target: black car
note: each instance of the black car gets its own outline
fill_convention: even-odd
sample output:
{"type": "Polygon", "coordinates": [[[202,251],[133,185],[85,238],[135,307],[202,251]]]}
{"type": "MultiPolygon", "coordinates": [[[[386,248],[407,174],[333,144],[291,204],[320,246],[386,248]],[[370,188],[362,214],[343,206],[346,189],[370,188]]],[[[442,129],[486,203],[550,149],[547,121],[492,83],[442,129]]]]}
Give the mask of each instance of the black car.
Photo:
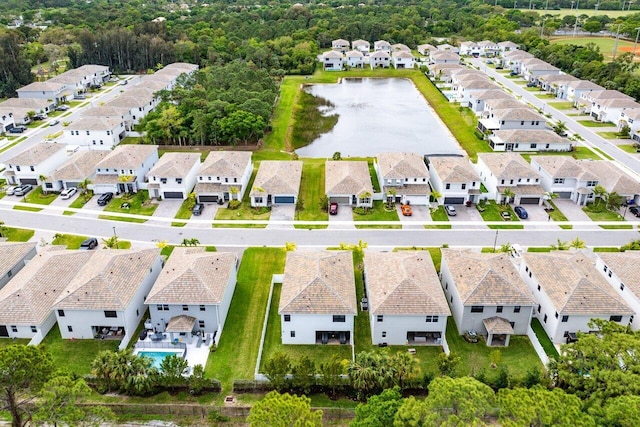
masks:
{"type": "Polygon", "coordinates": [[[97,203],[100,206],[106,206],[113,197],[115,195],[111,192],[108,192],[103,194],[98,198],[97,203]]]}
{"type": "Polygon", "coordinates": [[[201,203],[196,203],[193,208],[192,210],[192,214],[195,216],[200,216],[204,208],[204,205],[201,203]]]}
{"type": "Polygon", "coordinates": [[[16,196],[23,196],[32,190],[33,186],[29,184],[25,184],[15,189],[13,194],[16,196]]]}
{"type": "Polygon", "coordinates": [[[26,127],[22,126],[15,126],[9,129],[8,128],[8,133],[12,133],[14,134],[18,133],[22,133],[26,131],[26,127]]]}
{"type": "Polygon", "coordinates": [[[520,219],[526,219],[528,218],[528,214],[526,210],[522,207],[520,206],[516,206],[515,208],[514,206],[514,211],[516,214],[520,219]]]}
{"type": "Polygon", "coordinates": [[[633,214],[634,216],[639,217],[640,217],[640,208],[637,207],[637,206],[633,206],[629,208],[629,212],[633,214]]]}
{"type": "Polygon", "coordinates": [[[81,243],[80,248],[82,250],[91,250],[95,249],[98,245],[98,241],[97,238],[91,237],[92,238],[88,238],[81,243]]]}

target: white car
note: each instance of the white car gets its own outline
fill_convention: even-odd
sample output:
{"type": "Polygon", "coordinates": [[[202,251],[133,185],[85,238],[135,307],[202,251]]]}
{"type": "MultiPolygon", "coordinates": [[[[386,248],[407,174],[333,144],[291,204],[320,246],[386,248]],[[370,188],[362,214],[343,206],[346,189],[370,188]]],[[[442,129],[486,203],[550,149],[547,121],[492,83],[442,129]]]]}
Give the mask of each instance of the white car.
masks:
{"type": "Polygon", "coordinates": [[[5,194],[8,195],[13,195],[15,191],[18,187],[19,186],[12,185],[14,186],[10,186],[5,189],[5,194]]]}
{"type": "Polygon", "coordinates": [[[60,195],[61,199],[68,199],[72,197],[77,191],[77,188],[73,187],[71,187],[67,189],[63,191],[62,191],[60,195]]]}

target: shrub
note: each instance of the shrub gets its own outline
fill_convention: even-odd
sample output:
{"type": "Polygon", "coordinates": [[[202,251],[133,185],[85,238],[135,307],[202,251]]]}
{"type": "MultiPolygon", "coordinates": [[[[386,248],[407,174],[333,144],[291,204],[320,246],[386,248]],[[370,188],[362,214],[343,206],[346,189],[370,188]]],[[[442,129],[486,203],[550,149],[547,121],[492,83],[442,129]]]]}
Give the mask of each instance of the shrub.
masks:
{"type": "Polygon", "coordinates": [[[267,392],[273,390],[273,388],[270,383],[265,381],[245,380],[234,380],[232,388],[234,393],[246,393],[267,392]]]}
{"type": "Polygon", "coordinates": [[[237,200],[230,200],[228,204],[228,209],[233,210],[235,210],[239,208],[241,204],[241,201],[237,200]]]}

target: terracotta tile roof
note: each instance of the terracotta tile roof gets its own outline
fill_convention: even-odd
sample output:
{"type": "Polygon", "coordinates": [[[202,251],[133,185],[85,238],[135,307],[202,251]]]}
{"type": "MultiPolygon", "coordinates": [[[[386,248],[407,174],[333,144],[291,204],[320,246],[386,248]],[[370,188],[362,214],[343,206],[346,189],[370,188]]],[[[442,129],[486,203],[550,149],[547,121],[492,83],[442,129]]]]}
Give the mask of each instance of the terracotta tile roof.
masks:
{"type": "Polygon", "coordinates": [[[219,305],[227,288],[230,277],[236,269],[238,259],[236,254],[224,252],[207,252],[202,248],[180,248],[176,247],[172,253],[145,301],[149,304],[190,304],[219,305]]]}
{"type": "Polygon", "coordinates": [[[430,168],[433,168],[443,183],[466,183],[481,180],[479,175],[475,171],[467,158],[461,157],[448,157],[433,157],[429,158],[430,168]]]}
{"type": "Polygon", "coordinates": [[[72,124],[65,128],[66,131],[110,131],[115,129],[123,124],[121,117],[93,117],[84,117],[72,123],[72,124]]]}
{"type": "Polygon", "coordinates": [[[448,268],[463,305],[519,305],[530,306],[534,304],[533,296],[512,262],[509,255],[502,253],[479,253],[467,250],[442,249],[442,260],[448,268]]]}
{"type": "Polygon", "coordinates": [[[328,195],[358,195],[364,192],[368,192],[373,196],[373,188],[369,171],[368,165],[366,161],[331,161],[326,161],[325,168],[325,193],[328,195]]]}
{"type": "Polygon", "coordinates": [[[16,243],[0,242],[0,277],[4,277],[4,275],[21,261],[36,247],[36,243],[16,243]]]}
{"type": "Polygon", "coordinates": [[[78,265],[75,275],[58,297],[54,304],[55,309],[98,310],[124,310],[129,306],[144,280],[150,274],[150,270],[160,256],[160,250],[156,248],[140,250],[102,250],[94,251],[90,260],[83,265],[78,265]]]}
{"type": "Polygon", "coordinates": [[[308,252],[288,252],[286,261],[278,314],[334,314],[357,315],[357,310],[352,251],[330,251],[308,252]]]}
{"type": "Polygon", "coordinates": [[[501,179],[508,179],[529,178],[534,180],[541,177],[524,159],[522,156],[516,153],[478,153],[478,159],[481,159],[496,178],[501,179]]]}
{"type": "Polygon", "coordinates": [[[383,314],[394,315],[440,315],[447,316],[451,314],[435,268],[428,252],[399,251],[383,253],[367,252],[364,261],[365,277],[370,310],[373,315],[383,314]]]}
{"type": "Polygon", "coordinates": [[[66,144],[50,143],[43,143],[45,142],[36,144],[13,157],[5,161],[5,164],[29,166],[35,166],[46,160],[51,156],[62,150],[66,150],[67,146],[66,144]]]}
{"type": "Polygon", "coordinates": [[[207,155],[198,172],[198,176],[209,176],[232,177],[242,177],[247,166],[251,161],[251,152],[247,151],[212,151],[207,155]]]}
{"type": "Polygon", "coordinates": [[[302,168],[302,161],[262,161],[255,179],[250,195],[257,195],[264,194],[257,189],[263,189],[265,194],[277,195],[280,194],[290,194],[297,195],[298,193],[301,180],[302,168]]]}
{"type": "Polygon", "coordinates": [[[513,335],[514,333],[513,327],[512,327],[507,319],[495,316],[489,318],[483,319],[483,323],[486,329],[489,334],[502,334],[513,335]]]}
{"type": "Polygon", "coordinates": [[[548,297],[558,313],[566,315],[607,315],[611,314],[632,315],[633,311],[616,292],[595,268],[595,258],[592,254],[588,256],[586,251],[555,251],[548,253],[523,253],[522,258],[531,271],[544,292],[548,297]]]}
{"type": "Polygon", "coordinates": [[[416,153],[396,152],[380,153],[376,155],[381,175],[383,179],[399,179],[419,177],[428,177],[429,175],[426,165],[422,156],[416,153]]]}
{"type": "Polygon", "coordinates": [[[194,166],[200,164],[200,153],[191,153],[169,152],[163,155],[147,174],[151,177],[154,176],[168,178],[183,178],[191,171],[194,166]]]}
{"type": "Polygon", "coordinates": [[[97,164],[105,158],[109,152],[104,150],[83,150],[75,153],[63,164],[51,173],[49,178],[54,181],[59,180],[61,181],[72,180],[82,181],[95,173],[97,164]]]}
{"type": "Polygon", "coordinates": [[[158,145],[118,145],[97,166],[97,168],[122,169],[135,169],[141,165],[148,157],[157,152],[158,145]]]}
{"type": "Polygon", "coordinates": [[[596,254],[613,273],[621,280],[625,287],[625,289],[629,289],[636,297],[640,297],[640,278],[638,275],[638,267],[640,264],[640,251],[624,251],[626,252],[614,253],[609,253],[601,252],[596,254]]]}

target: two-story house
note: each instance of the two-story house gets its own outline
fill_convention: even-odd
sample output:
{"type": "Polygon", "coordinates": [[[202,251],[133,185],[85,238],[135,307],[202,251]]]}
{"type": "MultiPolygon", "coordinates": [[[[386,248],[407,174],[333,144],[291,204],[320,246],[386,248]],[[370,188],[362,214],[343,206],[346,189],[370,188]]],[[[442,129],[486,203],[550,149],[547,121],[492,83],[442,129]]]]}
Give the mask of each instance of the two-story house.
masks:
{"type": "Polygon", "coordinates": [[[583,110],[586,113],[597,119],[601,104],[606,101],[613,100],[619,100],[636,101],[632,97],[616,90],[601,90],[599,91],[595,90],[593,91],[583,92],[580,96],[578,103],[579,108],[583,110]]]}
{"type": "Polygon", "coordinates": [[[518,74],[521,74],[522,61],[533,58],[535,57],[532,54],[528,52],[520,50],[516,50],[514,51],[503,53],[504,67],[518,74]]]}
{"type": "Polygon", "coordinates": [[[558,74],[562,73],[560,69],[544,61],[540,60],[536,58],[532,58],[521,61],[521,73],[524,79],[530,82],[535,83],[537,82],[537,77],[541,75],[558,74]]]}
{"type": "Polygon", "coordinates": [[[566,84],[575,81],[580,80],[570,74],[561,73],[559,74],[545,74],[537,76],[536,83],[542,90],[550,93],[556,95],[556,97],[561,99],[565,98],[566,94],[566,84]]]}
{"type": "Polygon", "coordinates": [[[566,83],[566,97],[565,97],[568,101],[573,102],[575,106],[578,106],[581,100],[581,96],[586,92],[596,91],[600,91],[604,90],[604,88],[590,81],[584,80],[578,80],[566,83]]]}
{"type": "Polygon", "coordinates": [[[117,117],[84,117],[64,128],[64,135],[65,141],[69,144],[87,147],[91,147],[91,149],[110,150],[114,147],[119,144],[126,134],[125,122],[117,117]]]}
{"type": "Polygon", "coordinates": [[[535,151],[541,152],[548,151],[571,151],[573,146],[572,142],[568,138],[561,137],[551,130],[543,129],[516,129],[512,130],[499,130],[495,131],[488,137],[490,145],[494,151],[524,151],[528,152],[535,151]]]}
{"type": "Polygon", "coordinates": [[[484,57],[493,57],[497,55],[501,51],[500,46],[496,43],[492,41],[488,40],[484,40],[477,43],[480,51],[480,55],[484,57]]]}
{"type": "Polygon", "coordinates": [[[390,54],[385,50],[379,50],[375,51],[369,55],[369,64],[372,69],[379,68],[389,68],[390,64],[391,58],[390,54]]]}
{"type": "Polygon", "coordinates": [[[395,68],[398,69],[402,68],[413,69],[414,65],[415,58],[411,53],[404,50],[395,50],[392,55],[392,61],[395,68]]]}
{"type": "MultiPolygon", "coordinates": [[[[6,285],[12,277],[16,275],[25,265],[30,260],[36,255],[36,243],[34,242],[19,243],[13,242],[0,242],[0,289],[6,285]]],[[[1,329],[0,331],[0,336],[3,336],[1,329]]]]}
{"type": "Polygon", "coordinates": [[[462,56],[474,56],[476,57],[480,55],[480,48],[477,43],[476,43],[472,41],[465,41],[460,43],[459,49],[459,54],[462,56]]]}
{"type": "Polygon", "coordinates": [[[546,129],[546,121],[545,117],[530,108],[522,107],[524,108],[514,108],[498,109],[490,111],[484,118],[479,119],[478,124],[478,130],[483,133],[487,132],[491,132],[499,130],[524,129],[546,129]]]}
{"type": "Polygon", "coordinates": [[[16,90],[19,98],[31,98],[47,100],[51,101],[56,104],[56,105],[66,101],[71,92],[69,92],[64,84],[48,81],[46,82],[34,82],[16,90]]]}
{"type": "Polygon", "coordinates": [[[103,150],[79,150],[74,153],[61,165],[48,175],[44,185],[44,190],[57,192],[73,187],[77,188],[79,185],[87,180],[93,182],[97,166],[110,152],[103,150]]]}
{"type": "Polygon", "coordinates": [[[454,52],[448,51],[442,51],[438,50],[438,51],[431,54],[428,61],[432,64],[460,64],[460,56],[454,52]]]}
{"type": "Polygon", "coordinates": [[[524,204],[542,204],[545,192],[540,183],[540,175],[517,153],[479,153],[476,168],[488,192],[488,198],[493,199],[500,203],[505,198],[504,194],[507,189],[513,193],[513,199],[507,200],[517,205],[524,204]]]}
{"type": "Polygon", "coordinates": [[[185,200],[196,184],[196,176],[200,167],[200,153],[187,153],[171,152],[164,154],[152,168],[148,171],[148,182],[147,187],[150,198],[177,199],[185,200]]]}
{"type": "Polygon", "coordinates": [[[141,189],[147,188],[146,182],[147,174],[151,168],[155,165],[158,160],[158,147],[154,145],[125,145],[118,146],[112,151],[101,161],[97,164],[93,188],[95,194],[100,194],[108,192],[118,193],[134,193],[141,189]]]}
{"type": "Polygon", "coordinates": [[[637,272],[637,268],[640,262],[640,251],[631,250],[623,252],[609,253],[602,252],[594,253],[596,260],[595,268],[600,272],[605,279],[634,312],[630,326],[636,332],[640,327],[640,282],[637,272]]]}
{"type": "Polygon", "coordinates": [[[332,50],[341,53],[339,54],[344,54],[350,47],[350,42],[346,40],[342,39],[337,39],[332,41],[332,50]]]}
{"type": "Polygon", "coordinates": [[[344,57],[342,53],[338,51],[332,50],[331,51],[327,51],[322,54],[323,69],[330,71],[339,71],[343,69],[344,63],[344,57]]]}
{"type": "Polygon", "coordinates": [[[420,54],[424,56],[428,56],[433,52],[437,51],[437,48],[431,44],[425,43],[426,44],[421,44],[417,46],[417,50],[420,54]]]}
{"type": "Polygon", "coordinates": [[[122,106],[105,105],[89,108],[83,111],[82,116],[85,118],[103,118],[101,117],[117,119],[124,123],[125,130],[129,131],[133,130],[133,120],[130,108],[122,106]]]}
{"type": "Polygon", "coordinates": [[[44,181],[40,178],[49,176],[55,169],[67,160],[66,144],[44,143],[45,142],[36,144],[13,157],[5,161],[5,167],[4,175],[8,183],[13,185],[20,184],[40,185],[44,181]]]}
{"type": "Polygon", "coordinates": [[[633,141],[640,142],[640,109],[632,109],[630,110],[625,110],[621,111],[619,116],[617,125],[619,132],[623,127],[628,126],[629,128],[630,134],[633,141]]]}
{"type": "Polygon", "coordinates": [[[499,87],[495,83],[488,79],[479,76],[467,75],[466,78],[460,79],[456,86],[454,87],[456,91],[456,101],[465,106],[469,104],[472,94],[478,92],[483,92],[489,90],[499,90],[499,87]]]}
{"type": "Polygon", "coordinates": [[[360,52],[364,55],[368,55],[370,50],[370,42],[365,40],[359,39],[354,41],[351,44],[352,49],[360,52]]]}
{"type": "Polygon", "coordinates": [[[508,346],[511,335],[527,335],[535,302],[534,298],[519,274],[509,255],[504,253],[480,253],[467,249],[443,249],[440,273],[441,283],[460,335],[468,331],[474,331],[486,337],[486,343],[490,346],[508,346]]]}
{"type": "Polygon", "coordinates": [[[469,100],[467,105],[471,110],[477,114],[480,114],[485,111],[485,102],[496,99],[504,99],[513,100],[512,96],[506,93],[501,89],[487,89],[489,90],[471,92],[469,95],[469,100]]]}
{"type": "Polygon", "coordinates": [[[351,68],[363,68],[364,64],[364,55],[361,51],[357,50],[353,50],[346,53],[346,65],[351,68]]]}
{"type": "Polygon", "coordinates": [[[139,124],[141,119],[143,118],[157,106],[159,102],[159,98],[155,96],[155,91],[145,88],[142,86],[136,86],[125,93],[107,102],[104,105],[112,107],[125,107],[129,109],[129,114],[131,118],[133,125],[139,124]]]}
{"type": "Polygon", "coordinates": [[[403,153],[394,152],[390,153],[378,153],[374,165],[382,191],[386,198],[392,198],[396,201],[405,204],[429,206],[430,191],[429,184],[429,172],[422,156],[416,153],[403,153]]]}
{"type": "Polygon", "coordinates": [[[296,251],[287,253],[278,310],[281,322],[282,344],[353,344],[354,330],[354,319],[357,314],[356,294],[352,251],[322,251],[310,252],[296,251]]]}
{"type": "Polygon", "coordinates": [[[517,50],[519,49],[519,45],[511,41],[503,41],[497,43],[501,55],[504,56],[506,53],[517,50]]]}
{"type": "Polygon", "coordinates": [[[463,204],[469,202],[473,203],[479,201],[481,178],[475,171],[467,158],[461,157],[448,157],[428,157],[429,180],[432,189],[432,193],[436,192],[441,196],[437,198],[438,204],[463,204]]]}
{"type": "Polygon", "coordinates": [[[286,204],[295,206],[298,196],[302,173],[302,161],[262,161],[250,192],[251,206],[256,207],[279,205],[286,204]]]}
{"type": "Polygon", "coordinates": [[[374,52],[383,51],[388,52],[386,53],[391,54],[392,49],[390,43],[384,40],[379,40],[374,42],[374,52]]]}
{"type": "Polygon", "coordinates": [[[369,171],[368,165],[366,161],[336,161],[330,160],[325,163],[325,193],[331,203],[335,203],[357,207],[372,207],[373,203],[373,188],[369,171]]]}
{"type": "Polygon", "coordinates": [[[619,124],[620,115],[623,111],[640,109],[640,104],[631,99],[621,99],[616,98],[612,99],[607,99],[597,102],[593,105],[590,113],[593,118],[598,121],[611,123],[617,125],[619,124]]]}
{"type": "Polygon", "coordinates": [[[220,200],[224,201],[233,200],[242,200],[245,191],[253,170],[253,166],[251,160],[251,152],[231,151],[213,151],[210,152],[197,173],[197,181],[195,189],[197,199],[199,203],[216,203],[220,200]]]}

